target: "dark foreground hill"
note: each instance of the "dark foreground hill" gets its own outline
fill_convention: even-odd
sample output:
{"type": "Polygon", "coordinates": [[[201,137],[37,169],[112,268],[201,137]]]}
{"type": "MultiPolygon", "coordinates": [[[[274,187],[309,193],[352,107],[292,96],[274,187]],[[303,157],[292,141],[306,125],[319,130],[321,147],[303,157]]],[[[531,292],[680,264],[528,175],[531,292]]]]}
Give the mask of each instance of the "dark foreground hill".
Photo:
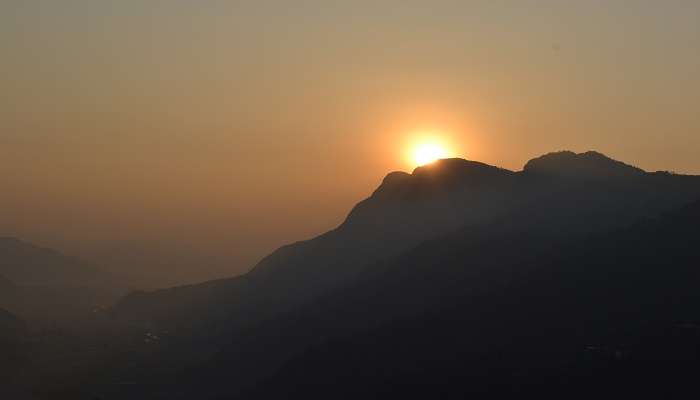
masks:
{"type": "Polygon", "coordinates": [[[25,347],[25,343],[27,339],[27,329],[24,322],[16,316],[0,308],[0,395],[4,394],[5,390],[16,376],[18,369],[23,366],[26,360],[25,347]]]}
{"type": "Polygon", "coordinates": [[[252,272],[242,277],[128,296],[111,311],[117,319],[142,325],[149,341],[155,335],[162,341],[144,358],[130,357],[128,369],[110,379],[131,382],[127,391],[129,398],[201,398],[238,396],[264,398],[335,397],[431,397],[428,392],[443,383],[445,392],[460,394],[490,392],[493,385],[507,391],[526,385],[541,388],[544,381],[583,376],[617,358],[622,348],[639,349],[644,338],[666,332],[692,332],[694,302],[689,290],[696,282],[692,270],[696,236],[690,235],[684,221],[698,222],[691,208],[676,211],[700,197],[700,178],[662,173],[648,173],[593,152],[578,154],[565,152],[546,155],[528,163],[523,171],[514,172],[471,161],[450,158],[415,170],[412,174],[390,173],[372,196],[356,206],[340,227],[316,238],[281,248],[262,261],[252,272]],[[579,362],[580,357],[592,359],[590,369],[579,362]]]}
{"type": "Polygon", "coordinates": [[[514,172],[476,162],[459,159],[447,159],[417,169],[411,174],[397,172],[389,174],[372,196],[358,204],[339,227],[316,238],[283,247],[264,259],[249,273],[241,277],[146,293],[136,293],[123,300],[114,310],[115,315],[132,320],[154,323],[163,329],[190,334],[210,332],[210,326],[225,327],[225,334],[248,327],[308,301],[356,277],[371,265],[391,259],[422,242],[462,228],[471,228],[483,238],[503,233],[501,227],[514,231],[534,231],[565,236],[625,226],[640,218],[650,217],[700,198],[700,177],[645,172],[594,152],[579,154],[564,152],[550,154],[529,162],[522,172],[514,172]]]}
{"type": "MultiPolygon", "coordinates": [[[[700,365],[700,235],[700,201],[668,215],[624,229],[566,240],[543,236],[506,236],[484,243],[464,231],[420,246],[387,265],[383,274],[370,276],[267,330],[285,332],[278,337],[304,338],[308,347],[271,377],[246,394],[243,398],[468,398],[490,398],[533,395],[561,398],[618,397],[699,395],[695,375],[700,365]]],[[[270,338],[260,346],[275,346],[270,338]]],[[[231,362],[234,353],[221,356],[231,362]]]]}
{"type": "Polygon", "coordinates": [[[17,289],[13,282],[6,278],[0,275],[0,302],[3,302],[15,295],[16,289],[17,289]]]}
{"type": "Polygon", "coordinates": [[[10,280],[2,276],[0,276],[0,291],[12,290],[15,286],[10,280]]]}
{"type": "Polygon", "coordinates": [[[15,298],[17,291],[17,287],[8,279],[0,275],[0,306],[5,305],[10,302],[15,298]]]}

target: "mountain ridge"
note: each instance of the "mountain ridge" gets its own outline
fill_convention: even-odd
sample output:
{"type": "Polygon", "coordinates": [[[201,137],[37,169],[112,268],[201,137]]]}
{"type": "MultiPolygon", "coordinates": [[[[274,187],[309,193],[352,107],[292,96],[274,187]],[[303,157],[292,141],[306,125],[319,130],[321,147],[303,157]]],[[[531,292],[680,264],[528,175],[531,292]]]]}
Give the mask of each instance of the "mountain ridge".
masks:
{"type": "Polygon", "coordinates": [[[0,257],[3,261],[0,265],[0,273],[16,285],[78,284],[91,283],[105,278],[101,271],[76,258],[71,257],[49,248],[37,246],[14,237],[0,237],[0,257]]]}
{"type": "MultiPolygon", "coordinates": [[[[633,355],[647,356],[649,350],[635,343],[659,329],[675,329],[678,323],[695,320],[693,293],[698,276],[693,267],[700,258],[695,249],[698,241],[694,231],[700,217],[700,200],[616,230],[571,235],[558,232],[535,233],[538,230],[500,229],[496,235],[487,235],[470,227],[425,241],[392,259],[373,265],[358,279],[338,287],[299,307],[276,315],[242,333],[229,336],[204,369],[197,368],[191,377],[195,389],[205,381],[209,388],[216,387],[222,397],[232,396],[239,390],[235,382],[262,382],[250,396],[243,395],[239,398],[295,398],[288,390],[311,395],[307,398],[328,398],[340,386],[343,390],[338,398],[375,398],[364,393],[344,392],[353,387],[373,393],[391,390],[407,391],[405,398],[424,398],[445,371],[451,375],[445,382],[451,390],[483,390],[480,381],[465,381],[460,374],[470,374],[495,383],[520,384],[519,376],[535,376],[540,387],[549,387],[548,375],[539,368],[568,372],[562,367],[573,360],[585,373],[588,364],[580,360],[590,358],[602,362],[621,348],[633,355]],[[405,378],[403,365],[415,368],[415,377],[428,378],[432,384],[420,388],[420,394],[409,393],[415,378],[405,378]],[[641,312],[654,317],[652,328],[636,318],[641,312]],[[513,374],[498,369],[501,364],[527,375],[513,374]],[[392,390],[387,385],[379,376],[391,378],[396,385],[392,390]],[[678,266],[664,266],[672,253],[678,266]],[[634,330],[644,328],[644,335],[636,335],[634,330]],[[667,309],[672,318],[664,322],[667,309]],[[523,365],[538,367],[522,371],[523,365]]],[[[519,221],[506,219],[497,224],[519,226],[519,221]]],[[[663,349],[664,342],[652,339],[650,345],[663,349]]],[[[694,343],[692,338],[678,345],[681,350],[694,343]]]]}
{"type": "Polygon", "coordinates": [[[416,167],[411,174],[403,171],[394,171],[387,174],[377,188],[368,199],[379,197],[387,198],[398,193],[410,192],[410,188],[414,186],[438,186],[449,187],[450,183],[465,187],[474,183],[493,183],[493,178],[517,177],[525,175],[557,178],[596,179],[600,180],[650,176],[662,172],[648,172],[642,169],[611,158],[596,151],[588,151],[581,153],[566,150],[548,153],[530,160],[526,163],[521,171],[515,171],[481,162],[459,158],[449,158],[437,160],[432,163],[416,167]]]}
{"type": "MultiPolygon", "coordinates": [[[[380,369],[360,377],[357,387],[374,391],[375,377],[389,371],[397,384],[405,383],[402,365],[414,365],[413,378],[440,379],[440,373],[427,372],[434,364],[460,378],[459,362],[469,361],[469,372],[495,383],[526,374],[539,374],[539,367],[558,369],[573,359],[578,368],[578,357],[588,357],[588,347],[618,349],[617,334],[605,336],[619,326],[633,333],[642,311],[657,318],[666,309],[684,321],[695,321],[692,299],[694,243],[696,235],[688,234],[688,215],[672,211],[680,209],[696,214],[700,195],[700,177],[645,172],[596,154],[581,156],[570,153],[550,157],[567,159],[563,173],[549,174],[550,168],[528,168],[517,172],[463,159],[441,160],[409,172],[390,172],[372,194],[357,204],[338,227],[311,239],[288,244],[269,254],[247,274],[231,278],[127,295],[106,312],[117,324],[124,323],[138,342],[159,338],[159,345],[117,347],[113,353],[129,355],[112,375],[116,381],[135,382],[125,390],[142,398],[198,397],[204,384],[210,397],[234,398],[262,382],[261,398],[296,397],[267,391],[264,383],[277,370],[282,374],[272,380],[294,390],[294,371],[308,371],[307,377],[342,381],[341,391],[353,385],[353,374],[375,364],[380,369]],[[680,268],[666,267],[670,254],[684,255],[680,268]],[[518,373],[498,370],[501,364],[518,373]],[[649,298],[649,310],[639,304],[649,298]]],[[[597,350],[593,357],[608,357],[610,352],[597,350]]]]}
{"type": "MultiPolygon", "coordinates": [[[[166,323],[174,315],[169,309],[186,309],[189,316],[176,324],[189,330],[195,321],[213,314],[232,326],[244,326],[265,319],[269,312],[273,314],[309,300],[358,274],[370,265],[396,256],[421,242],[466,227],[480,230],[485,235],[498,234],[498,225],[523,230],[535,227],[553,232],[583,233],[587,231],[610,229],[631,223],[638,218],[652,216],[700,198],[700,177],[664,175],[642,172],[626,179],[628,172],[611,174],[616,179],[590,179],[589,175],[571,174],[559,175],[539,174],[536,167],[516,172],[478,162],[459,159],[447,159],[417,168],[412,173],[394,172],[387,174],[373,194],[358,203],[338,227],[312,239],[283,246],[266,257],[245,275],[201,284],[150,292],[141,292],[125,298],[112,309],[116,316],[166,323]],[[243,319],[232,317],[239,312],[250,316],[243,319]],[[220,304],[216,311],[209,310],[210,303],[220,304]],[[497,224],[497,220],[511,220],[507,225],[497,224]]],[[[574,160],[575,173],[580,160],[597,166],[601,161],[615,169],[631,171],[629,166],[590,151],[583,156],[570,152],[556,156],[574,160]]]]}
{"type": "Polygon", "coordinates": [[[615,160],[601,153],[594,151],[588,151],[580,153],[564,150],[565,151],[554,152],[546,154],[528,161],[524,167],[523,172],[575,177],[594,179],[615,179],[626,178],[643,175],[648,172],[620,161],[615,160]]]}
{"type": "MultiPolygon", "coordinates": [[[[451,393],[493,393],[495,385],[546,392],[567,388],[552,377],[581,379],[582,387],[594,394],[609,386],[630,391],[643,391],[637,383],[640,373],[663,382],[675,382],[681,372],[696,364],[700,340],[695,321],[698,301],[694,288],[700,280],[696,267],[700,256],[695,228],[700,222],[700,200],[673,211],[624,229],[580,237],[573,241],[559,243],[536,239],[521,253],[511,254],[475,276],[473,254],[450,247],[455,254],[442,251],[446,245],[436,240],[396,260],[393,272],[404,271],[402,284],[390,284],[401,278],[393,274],[364,282],[370,289],[359,287],[344,290],[312,306],[326,309],[307,312],[314,317],[299,315],[284,322],[285,332],[294,337],[304,336],[289,329],[314,332],[307,337],[324,336],[286,365],[247,398],[285,397],[294,386],[296,396],[319,399],[337,385],[363,393],[346,394],[350,399],[389,391],[402,393],[404,398],[424,398],[435,389],[433,382],[439,381],[451,393]],[[416,309],[406,300],[407,292],[426,296],[420,303],[431,308],[429,314],[416,309]],[[331,321],[364,327],[346,334],[342,325],[336,329],[331,321]],[[361,325],[361,321],[373,320],[374,314],[384,322],[361,325]],[[611,381],[591,380],[592,376],[609,376],[611,381]],[[409,317],[396,309],[411,309],[409,317]],[[421,367],[410,375],[406,369],[421,367]],[[530,262],[525,269],[521,257],[530,262]],[[365,315],[357,314],[358,309],[367,310],[365,315]],[[330,363],[333,359],[347,362],[330,363]],[[672,258],[675,264],[665,265],[672,258]]],[[[679,389],[662,384],[657,389],[682,392],[695,383],[690,376],[679,389]]],[[[484,260],[496,257],[487,248],[484,260]]]]}
{"type": "Polygon", "coordinates": [[[0,290],[4,290],[13,289],[15,288],[15,284],[4,276],[0,275],[0,290]]]}

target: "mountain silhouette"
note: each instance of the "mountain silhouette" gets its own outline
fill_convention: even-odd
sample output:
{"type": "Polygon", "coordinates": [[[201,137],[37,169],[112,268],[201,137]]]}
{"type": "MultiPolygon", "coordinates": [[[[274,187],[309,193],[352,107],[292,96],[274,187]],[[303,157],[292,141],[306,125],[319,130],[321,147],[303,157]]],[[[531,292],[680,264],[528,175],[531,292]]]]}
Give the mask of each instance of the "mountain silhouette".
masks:
{"type": "Polygon", "coordinates": [[[62,254],[54,250],[33,245],[14,238],[5,237],[0,239],[0,258],[2,262],[0,266],[0,273],[18,285],[76,284],[92,283],[105,278],[99,271],[79,260],[62,254]]]}
{"type": "Polygon", "coordinates": [[[30,323],[41,321],[42,324],[63,325],[70,325],[70,320],[104,305],[111,304],[125,293],[122,283],[112,274],[107,273],[79,259],[65,255],[55,250],[41,247],[13,238],[0,238],[0,307],[10,311],[30,323]]]}
{"type": "Polygon", "coordinates": [[[27,333],[27,328],[24,322],[19,318],[6,310],[0,309],[0,395],[4,395],[16,373],[19,367],[23,365],[25,356],[26,356],[24,345],[27,333]]]}
{"type": "Polygon", "coordinates": [[[483,237],[500,234],[500,226],[512,231],[533,230],[569,235],[626,226],[640,218],[650,217],[700,198],[700,177],[643,172],[593,152],[579,154],[563,152],[551,154],[529,162],[523,171],[515,172],[477,162],[458,159],[446,159],[415,169],[412,174],[391,172],[372,195],[353,208],[344,222],[337,228],[313,239],[284,246],[265,258],[249,273],[240,277],[151,292],[139,292],[127,297],[114,309],[115,315],[181,329],[196,329],[198,323],[210,324],[214,320],[226,320],[230,327],[244,327],[311,299],[356,276],[370,265],[392,258],[424,241],[468,226],[483,237]],[[551,174],[552,165],[559,165],[559,174],[551,174]],[[235,318],[236,313],[245,313],[247,318],[235,318]],[[599,177],[616,179],[589,179],[593,174],[599,177]]]}
{"type": "MultiPolygon", "coordinates": [[[[354,284],[313,304],[295,315],[265,327],[266,331],[280,329],[291,338],[285,345],[268,342],[255,344],[269,347],[260,355],[297,346],[297,356],[243,398],[328,398],[383,398],[388,394],[397,398],[462,398],[473,396],[496,398],[515,394],[575,398],[657,395],[686,395],[697,392],[693,373],[700,365],[700,298],[696,294],[700,279],[700,237],[695,233],[700,222],[700,201],[673,212],[621,229],[562,240],[553,236],[506,236],[485,242],[464,231],[421,245],[383,267],[383,274],[370,274],[354,284]]],[[[231,356],[244,354],[233,352],[216,360],[219,365],[233,365],[231,356]]]]}
{"type": "Polygon", "coordinates": [[[230,271],[230,265],[224,258],[208,254],[186,243],[155,241],[117,241],[91,251],[84,255],[88,261],[98,265],[103,270],[116,276],[127,285],[140,288],[162,288],[180,285],[184,282],[202,282],[213,276],[227,276],[226,271],[230,271]]]}
{"type": "Polygon", "coordinates": [[[12,282],[8,279],[0,275],[0,291],[5,291],[14,289],[15,287],[14,283],[12,282]]]}
{"type": "MultiPolygon", "coordinates": [[[[498,357],[498,350],[461,345],[461,334],[469,344],[494,339],[493,346],[511,351],[502,341],[516,336],[518,349],[538,348],[553,339],[552,353],[588,345],[605,349],[603,358],[610,355],[611,338],[603,335],[608,327],[618,327],[605,309],[608,302],[614,313],[632,312],[633,303],[620,294],[629,291],[635,301],[644,301],[645,289],[656,291],[649,296],[652,318],[658,318],[669,294],[682,293],[677,320],[693,320],[693,314],[679,312],[688,309],[694,253],[682,252],[677,271],[662,268],[676,258],[667,255],[675,242],[683,249],[694,249],[688,225],[698,204],[676,211],[700,198],[700,178],[661,172],[649,173],[593,152],[578,154],[560,151],[530,161],[522,171],[515,172],[477,162],[458,159],[441,160],[406,173],[391,172],[372,195],[355,206],[339,227],[314,239],[285,246],[263,259],[251,272],[239,277],[156,291],[131,293],[110,311],[119,320],[137,322],[179,344],[164,351],[162,359],[185,359],[199,353],[197,365],[190,365],[175,388],[150,384],[148,395],[186,393],[205,386],[211,395],[290,396],[296,370],[350,387],[353,374],[364,368],[368,371],[357,388],[369,397],[391,388],[374,382],[371,377],[403,370],[390,357],[405,352],[398,360],[410,363],[410,343],[417,345],[416,369],[392,377],[398,385],[421,377],[421,369],[430,364],[431,343],[445,343],[435,362],[445,362],[450,349],[456,349],[452,357],[465,363],[472,351],[478,357],[498,357]],[[576,339],[547,336],[537,339],[540,330],[558,332],[560,318],[564,327],[574,326],[578,317],[595,322],[592,336],[576,339]],[[378,354],[376,358],[352,358],[352,354],[378,354]],[[271,379],[272,386],[255,387],[254,383],[271,379]],[[656,240],[657,230],[666,227],[664,240],[656,240]],[[366,369],[368,365],[385,365],[387,370],[366,369]],[[402,341],[406,347],[392,345],[392,338],[402,341]],[[636,262],[643,262],[645,269],[638,271],[636,262]],[[201,363],[202,354],[208,354],[209,361],[201,363]],[[276,378],[269,376],[283,366],[276,378]],[[440,329],[425,331],[433,324],[440,329]],[[475,330],[483,321],[486,328],[475,330]]],[[[524,373],[518,366],[539,356],[527,351],[504,364],[514,373],[524,373]]],[[[464,370],[477,376],[499,365],[491,361],[486,370],[471,364],[464,370]]],[[[166,363],[149,368],[164,373],[163,382],[173,382],[165,373],[172,367],[166,363]]],[[[547,368],[570,359],[541,358],[547,368]]],[[[638,320],[621,319],[621,329],[630,329],[638,320]]],[[[443,371],[461,378],[455,366],[448,363],[443,371]]],[[[456,388],[457,393],[477,393],[482,386],[470,389],[456,388]]],[[[424,378],[439,379],[440,373],[428,370],[424,378]]],[[[668,326],[655,320],[650,332],[668,326]]],[[[328,396],[330,392],[309,392],[308,396],[328,396]]],[[[501,382],[514,389],[518,380],[501,382]]],[[[134,394],[146,390],[144,386],[134,386],[134,394]]]]}
{"type": "Polygon", "coordinates": [[[529,161],[524,167],[524,171],[531,173],[543,174],[566,177],[584,178],[591,179],[620,179],[638,177],[642,176],[646,173],[642,169],[628,165],[622,162],[614,160],[598,152],[592,151],[579,154],[569,151],[562,151],[548,154],[529,161]]]}
{"type": "Polygon", "coordinates": [[[25,327],[23,322],[16,316],[5,310],[0,309],[0,330],[3,334],[3,337],[5,337],[9,334],[11,334],[22,331],[25,327]]]}
{"type": "Polygon", "coordinates": [[[17,292],[17,287],[8,279],[0,275],[0,305],[5,305],[13,299],[17,292]]]}

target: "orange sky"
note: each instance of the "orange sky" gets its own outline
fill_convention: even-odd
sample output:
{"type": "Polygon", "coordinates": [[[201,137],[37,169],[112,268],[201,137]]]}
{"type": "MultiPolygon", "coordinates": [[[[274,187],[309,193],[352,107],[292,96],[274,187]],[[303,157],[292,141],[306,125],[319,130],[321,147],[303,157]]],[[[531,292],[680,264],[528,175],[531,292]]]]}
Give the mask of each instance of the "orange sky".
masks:
{"type": "Polygon", "coordinates": [[[456,155],[518,170],[530,158],[549,151],[595,149],[644,168],[700,173],[700,77],[699,2],[570,2],[544,1],[480,2],[295,2],[151,2],[29,1],[11,1],[0,4],[0,48],[3,58],[0,134],[0,233],[79,252],[123,240],[189,243],[199,250],[229,256],[232,271],[242,271],[279,244],[312,236],[340,223],[351,206],[371,192],[389,170],[413,168],[409,150],[426,132],[439,136],[456,155]]]}

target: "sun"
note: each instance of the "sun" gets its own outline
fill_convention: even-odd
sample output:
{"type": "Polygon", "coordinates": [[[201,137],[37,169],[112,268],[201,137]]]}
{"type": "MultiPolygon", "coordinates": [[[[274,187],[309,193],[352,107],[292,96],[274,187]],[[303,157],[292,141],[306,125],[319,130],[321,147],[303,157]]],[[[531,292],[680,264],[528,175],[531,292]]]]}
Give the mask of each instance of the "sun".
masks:
{"type": "Polygon", "coordinates": [[[415,161],[418,166],[422,166],[447,157],[448,155],[447,150],[442,146],[438,144],[434,143],[426,143],[417,146],[414,151],[414,155],[415,161]]]}

